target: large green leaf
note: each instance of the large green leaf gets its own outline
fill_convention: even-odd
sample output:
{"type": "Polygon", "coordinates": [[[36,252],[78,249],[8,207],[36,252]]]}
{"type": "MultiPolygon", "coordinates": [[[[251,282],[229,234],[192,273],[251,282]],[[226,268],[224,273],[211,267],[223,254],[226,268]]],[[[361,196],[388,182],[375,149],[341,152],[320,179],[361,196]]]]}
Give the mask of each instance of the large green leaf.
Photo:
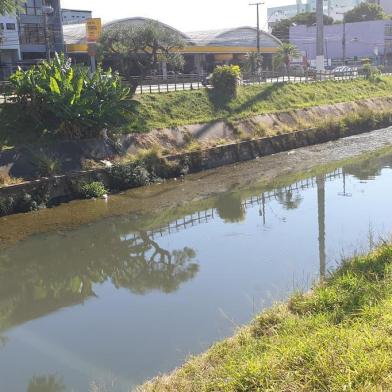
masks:
{"type": "Polygon", "coordinates": [[[51,77],[50,78],[50,89],[52,93],[59,95],[61,95],[61,92],[58,84],[55,78],[51,77]]]}

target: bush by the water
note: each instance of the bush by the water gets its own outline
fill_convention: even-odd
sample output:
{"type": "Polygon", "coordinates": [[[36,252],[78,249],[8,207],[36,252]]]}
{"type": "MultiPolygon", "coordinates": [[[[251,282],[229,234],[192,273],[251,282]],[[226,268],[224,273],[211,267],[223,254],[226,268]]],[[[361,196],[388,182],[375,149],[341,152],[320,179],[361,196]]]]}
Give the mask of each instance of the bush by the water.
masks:
{"type": "Polygon", "coordinates": [[[116,164],[111,168],[110,173],[112,177],[113,183],[113,187],[119,189],[126,189],[140,186],[149,185],[153,180],[153,176],[145,166],[144,163],[137,161],[124,164],[116,164]]]}
{"type": "Polygon", "coordinates": [[[217,93],[227,98],[232,98],[236,97],[237,93],[237,89],[240,81],[241,75],[241,70],[239,66],[233,65],[225,65],[216,67],[212,75],[211,82],[216,92],[217,93]]]}
{"type": "Polygon", "coordinates": [[[96,198],[100,198],[107,194],[107,191],[103,183],[99,182],[100,181],[96,181],[83,185],[81,188],[81,192],[83,196],[87,199],[96,198]]]}
{"type": "Polygon", "coordinates": [[[104,71],[99,68],[94,74],[85,66],[72,67],[71,59],[57,53],[53,60],[44,62],[25,71],[20,68],[9,78],[17,98],[17,103],[23,107],[22,113],[28,116],[33,122],[41,124],[41,128],[60,132],[66,136],[75,138],[92,137],[98,136],[105,128],[119,125],[126,119],[128,111],[130,98],[129,89],[122,87],[119,75],[110,71],[104,71]]]}

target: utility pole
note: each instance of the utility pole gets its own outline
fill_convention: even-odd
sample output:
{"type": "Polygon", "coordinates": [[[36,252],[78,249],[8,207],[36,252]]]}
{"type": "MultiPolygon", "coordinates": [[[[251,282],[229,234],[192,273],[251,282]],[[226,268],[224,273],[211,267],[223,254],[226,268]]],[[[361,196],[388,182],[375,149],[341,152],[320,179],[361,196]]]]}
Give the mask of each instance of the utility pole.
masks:
{"type": "Polygon", "coordinates": [[[251,3],[248,5],[252,6],[256,6],[257,16],[257,53],[260,54],[260,21],[259,8],[260,6],[266,4],[263,2],[259,2],[257,3],[251,3]]]}
{"type": "Polygon", "coordinates": [[[317,16],[317,30],[316,35],[317,33],[316,61],[316,65],[317,71],[324,71],[324,17],[323,4],[323,0],[317,0],[316,12],[317,16]]]}
{"type": "Polygon", "coordinates": [[[42,11],[44,18],[44,30],[45,40],[46,52],[47,60],[50,61],[51,59],[51,52],[50,41],[51,37],[49,36],[48,21],[48,15],[49,15],[53,14],[54,10],[51,6],[42,6],[42,11]]]}
{"type": "Polygon", "coordinates": [[[347,64],[346,63],[346,26],[345,13],[342,13],[338,12],[335,14],[342,15],[343,15],[342,26],[343,26],[343,30],[342,43],[343,65],[347,64]]]}

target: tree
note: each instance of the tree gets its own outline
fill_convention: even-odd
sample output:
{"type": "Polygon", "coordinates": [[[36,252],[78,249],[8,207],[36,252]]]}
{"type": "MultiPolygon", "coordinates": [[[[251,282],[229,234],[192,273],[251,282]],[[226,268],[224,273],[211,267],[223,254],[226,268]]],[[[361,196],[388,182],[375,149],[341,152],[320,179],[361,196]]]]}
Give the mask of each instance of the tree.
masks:
{"type": "MultiPolygon", "coordinates": [[[[279,39],[284,42],[289,42],[289,35],[290,27],[294,25],[305,25],[309,27],[316,23],[316,12],[308,12],[306,13],[302,13],[295,16],[289,19],[284,19],[276,23],[272,29],[272,34],[279,39]]],[[[324,14],[324,24],[329,25],[333,24],[334,20],[330,17],[324,14]]]]}
{"type": "MultiPolygon", "coordinates": [[[[315,12],[308,12],[306,13],[302,13],[295,16],[291,18],[292,23],[299,25],[305,25],[309,27],[314,25],[315,23],[316,25],[317,17],[315,12]]],[[[334,23],[334,19],[330,16],[324,15],[323,17],[324,21],[324,25],[331,25],[334,23]]]]}
{"type": "MultiPolygon", "coordinates": [[[[24,0],[20,0],[19,3],[14,0],[0,0],[0,15],[12,14],[15,13],[19,5],[23,4],[25,2],[24,0]]],[[[0,44],[2,41],[2,32],[0,29],[0,44]]]]}
{"type": "Polygon", "coordinates": [[[17,2],[16,4],[15,0],[0,0],[0,15],[11,14],[15,12],[17,7],[17,2]]]}
{"type": "Polygon", "coordinates": [[[289,76],[290,65],[291,61],[291,58],[300,56],[300,52],[296,46],[290,43],[283,43],[279,48],[277,53],[274,59],[274,65],[277,66],[284,65],[286,71],[289,76]]]}
{"type": "Polygon", "coordinates": [[[255,74],[259,73],[262,69],[263,62],[264,58],[263,57],[260,53],[254,52],[249,52],[248,54],[247,52],[245,59],[242,63],[241,65],[244,71],[244,73],[249,74],[255,74]]]}
{"type": "Polygon", "coordinates": [[[111,65],[122,74],[128,77],[136,75],[144,76],[157,71],[160,62],[164,61],[174,69],[182,69],[184,62],[183,56],[177,51],[185,45],[185,43],[181,35],[177,32],[156,22],[148,22],[138,25],[130,25],[126,23],[117,24],[107,28],[103,33],[98,46],[100,59],[107,65],[111,65]]]}
{"type": "Polygon", "coordinates": [[[350,11],[345,14],[344,19],[346,23],[351,23],[356,22],[367,21],[382,20],[387,18],[387,16],[380,5],[366,2],[362,2],[357,6],[350,11]]]}

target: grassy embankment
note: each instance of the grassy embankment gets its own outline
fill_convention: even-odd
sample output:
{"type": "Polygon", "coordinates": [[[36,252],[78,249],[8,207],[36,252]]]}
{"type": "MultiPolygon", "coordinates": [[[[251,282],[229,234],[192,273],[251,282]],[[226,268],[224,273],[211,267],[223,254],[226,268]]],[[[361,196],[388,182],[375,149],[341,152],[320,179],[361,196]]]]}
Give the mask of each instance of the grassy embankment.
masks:
{"type": "MultiPolygon", "coordinates": [[[[132,114],[129,123],[114,132],[148,132],[152,130],[176,126],[210,122],[216,120],[224,120],[230,123],[246,118],[261,114],[311,107],[319,105],[353,101],[362,99],[392,96],[392,77],[385,77],[379,82],[373,82],[362,79],[347,81],[329,81],[306,84],[267,84],[259,86],[240,87],[237,98],[228,103],[218,100],[211,90],[188,91],[136,96],[132,106],[132,114]]],[[[31,120],[26,120],[18,107],[0,105],[0,149],[21,145],[49,142],[53,140],[51,133],[40,128],[40,124],[31,124],[31,120]]]]}
{"type": "Polygon", "coordinates": [[[191,360],[171,375],[159,378],[141,387],[139,391],[181,391],[185,392],[218,391],[293,391],[392,391],[392,245],[383,245],[368,255],[356,257],[344,263],[339,270],[308,294],[295,294],[288,302],[263,313],[248,327],[241,329],[236,336],[215,345],[206,353],[191,360]]]}
{"type": "Polygon", "coordinates": [[[134,118],[126,127],[126,131],[148,131],[153,129],[192,124],[203,123],[223,119],[229,121],[233,121],[261,114],[305,108],[320,105],[352,101],[370,98],[375,98],[392,96],[392,77],[385,77],[379,82],[373,82],[363,79],[348,81],[327,81],[307,84],[303,83],[281,84],[269,84],[258,86],[248,86],[239,88],[238,97],[228,103],[217,101],[211,90],[203,90],[156,94],[138,95],[134,118]]]}

